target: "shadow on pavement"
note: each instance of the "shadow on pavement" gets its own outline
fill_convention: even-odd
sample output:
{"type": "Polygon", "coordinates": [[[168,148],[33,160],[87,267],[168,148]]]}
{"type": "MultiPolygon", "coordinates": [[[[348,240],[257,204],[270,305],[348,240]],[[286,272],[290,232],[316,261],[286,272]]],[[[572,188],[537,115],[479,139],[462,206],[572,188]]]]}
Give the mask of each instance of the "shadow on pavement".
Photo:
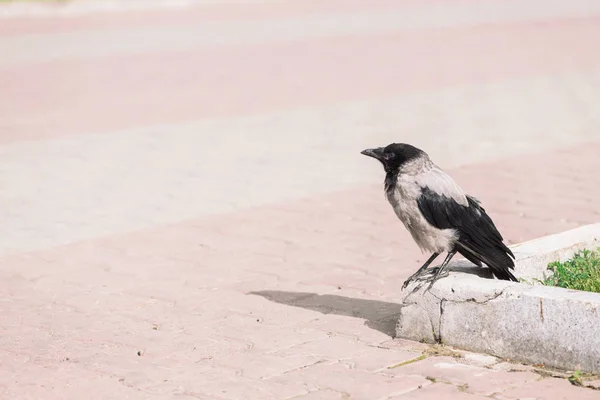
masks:
{"type": "Polygon", "coordinates": [[[479,267],[468,261],[463,259],[455,260],[449,264],[447,270],[451,272],[457,272],[474,275],[482,278],[489,279],[495,279],[491,271],[488,267],[479,267]]]}
{"type": "Polygon", "coordinates": [[[247,293],[260,296],[277,303],[308,309],[325,314],[332,314],[355,317],[367,320],[365,324],[372,329],[377,330],[389,336],[394,337],[396,323],[402,307],[400,304],[371,300],[360,299],[334,295],[320,295],[315,293],[299,292],[271,291],[258,291],[247,293]]]}

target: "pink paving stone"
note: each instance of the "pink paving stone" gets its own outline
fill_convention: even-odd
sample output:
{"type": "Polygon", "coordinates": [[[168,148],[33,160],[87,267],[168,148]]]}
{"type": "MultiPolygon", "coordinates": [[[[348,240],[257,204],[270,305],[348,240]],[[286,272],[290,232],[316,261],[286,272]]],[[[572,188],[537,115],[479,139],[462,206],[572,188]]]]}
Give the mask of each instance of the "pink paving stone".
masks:
{"type": "MultiPolygon", "coordinates": [[[[254,20],[301,17],[321,13],[335,13],[368,12],[440,5],[481,4],[483,0],[374,0],[367,2],[359,0],[324,0],[299,1],[262,2],[251,4],[244,3],[226,4],[207,4],[178,8],[159,7],[154,9],[138,10],[123,10],[119,12],[99,12],[73,17],[50,16],[46,17],[17,17],[9,19],[2,19],[0,26],[0,35],[4,36],[26,34],[52,33],[102,29],[111,29],[188,24],[206,21],[254,20]]],[[[485,0],[485,2],[498,2],[504,0],[485,0]]]]}
{"type": "Polygon", "coordinates": [[[383,349],[376,347],[371,347],[370,349],[362,354],[356,356],[342,361],[342,363],[353,369],[372,372],[381,372],[392,366],[414,359],[421,354],[413,351],[392,351],[389,349],[383,349]]]}
{"type": "Polygon", "coordinates": [[[546,22],[520,23],[407,31],[393,34],[328,38],[273,44],[203,48],[186,51],[103,57],[99,59],[67,60],[3,68],[0,75],[0,84],[4,94],[0,99],[0,114],[4,121],[0,129],[0,143],[86,132],[100,132],[121,128],[195,120],[205,117],[229,116],[378,96],[385,96],[462,84],[481,84],[522,77],[529,77],[574,70],[581,71],[593,69],[600,65],[600,18],[560,19],[546,22]]]}
{"type": "MultiPolygon", "coordinates": [[[[111,398],[138,400],[156,400],[165,398],[151,393],[143,392],[131,386],[126,382],[122,382],[112,376],[99,374],[95,371],[83,368],[66,360],[58,362],[51,366],[36,365],[24,357],[14,363],[10,361],[12,354],[0,354],[2,362],[2,374],[0,374],[0,398],[5,399],[69,399],[80,398],[84,394],[86,399],[97,400],[103,400],[111,398]],[[22,371],[27,371],[26,375],[22,371]]],[[[183,396],[181,398],[187,400],[192,398],[183,396]]]]}
{"type": "Polygon", "coordinates": [[[430,346],[426,344],[398,338],[399,339],[391,339],[387,341],[380,343],[377,347],[389,349],[404,350],[420,351],[422,352],[430,348],[430,346]]]}
{"type": "Polygon", "coordinates": [[[592,388],[600,391],[600,379],[597,379],[589,381],[584,381],[584,385],[589,388],[592,388]]]}
{"type": "Polygon", "coordinates": [[[180,395],[209,400],[234,399],[289,399],[298,397],[308,392],[301,382],[287,382],[283,384],[276,382],[264,380],[256,381],[237,376],[227,379],[216,378],[196,372],[184,373],[174,379],[170,379],[165,383],[159,382],[153,386],[144,387],[143,392],[160,393],[165,400],[176,396],[177,399],[180,395]]]}
{"type": "Polygon", "coordinates": [[[235,370],[237,375],[256,380],[268,379],[272,377],[282,375],[300,369],[306,368],[316,364],[327,362],[328,360],[312,354],[305,354],[300,352],[288,355],[274,353],[264,354],[244,353],[246,354],[233,354],[219,364],[235,370]]]}
{"type": "Polygon", "coordinates": [[[298,370],[270,379],[272,381],[284,384],[295,382],[306,382],[310,391],[321,390],[332,390],[342,393],[346,393],[347,398],[362,400],[378,399],[418,390],[432,383],[420,376],[405,376],[391,377],[352,369],[340,364],[319,364],[307,368],[298,370]]]}
{"type": "Polygon", "coordinates": [[[600,393],[595,390],[577,387],[573,385],[566,379],[556,379],[548,378],[531,383],[526,386],[508,390],[498,394],[495,398],[499,400],[565,400],[598,400],[600,397],[600,393]]]}
{"type": "Polygon", "coordinates": [[[391,397],[390,400],[466,400],[476,400],[489,398],[485,396],[476,395],[465,392],[463,387],[457,387],[456,385],[444,383],[435,383],[422,389],[407,393],[402,395],[391,397]]]}
{"type": "Polygon", "coordinates": [[[340,392],[332,389],[320,389],[322,390],[317,390],[301,396],[294,400],[345,400],[348,398],[348,394],[344,392],[340,392]]]}
{"type": "Polygon", "coordinates": [[[489,396],[503,391],[507,388],[520,387],[528,385],[538,379],[539,375],[529,372],[507,372],[484,368],[464,363],[452,357],[434,357],[385,371],[384,373],[392,376],[401,375],[417,375],[429,377],[431,380],[458,386],[462,386],[463,390],[469,393],[485,396],[489,396]]]}
{"type": "Polygon", "coordinates": [[[419,356],[420,352],[379,348],[375,346],[369,345],[362,341],[362,338],[355,338],[348,335],[348,331],[338,335],[330,334],[326,338],[297,345],[271,353],[270,356],[280,357],[284,359],[292,359],[300,355],[309,356],[315,359],[313,363],[320,362],[337,362],[341,363],[350,369],[373,372],[387,369],[387,367],[401,363],[415,358],[419,356]]]}

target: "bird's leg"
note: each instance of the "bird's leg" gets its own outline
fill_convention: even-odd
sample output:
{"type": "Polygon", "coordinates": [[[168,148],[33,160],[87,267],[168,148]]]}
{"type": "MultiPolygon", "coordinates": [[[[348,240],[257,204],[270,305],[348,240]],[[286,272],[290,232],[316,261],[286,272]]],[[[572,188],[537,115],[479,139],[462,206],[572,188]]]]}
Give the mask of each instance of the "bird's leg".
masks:
{"type": "Polygon", "coordinates": [[[432,255],[424,264],[423,266],[412,275],[403,283],[402,290],[406,288],[411,281],[412,281],[425,271],[430,264],[441,254],[436,252],[432,254],[432,255]]]}
{"type": "MultiPolygon", "coordinates": [[[[421,289],[423,285],[431,281],[433,275],[436,275],[440,269],[440,267],[433,267],[435,268],[430,268],[425,271],[420,275],[413,280],[413,281],[418,283],[412,291],[411,294],[416,292],[421,289]]],[[[438,280],[449,276],[449,271],[447,270],[442,271],[437,277],[438,280]]]]}
{"type": "Polygon", "coordinates": [[[448,252],[448,254],[444,261],[435,274],[431,279],[431,281],[427,289],[428,290],[430,290],[433,285],[439,278],[441,274],[457,251],[455,250],[451,250],[453,251],[448,252]]]}
{"type": "MultiPolygon", "coordinates": [[[[438,274],[440,268],[439,266],[437,267],[429,268],[420,275],[413,280],[416,281],[424,281],[428,282],[432,279],[434,275],[438,274]]],[[[439,274],[437,278],[438,280],[445,277],[449,276],[449,271],[445,270],[439,274]]]]}

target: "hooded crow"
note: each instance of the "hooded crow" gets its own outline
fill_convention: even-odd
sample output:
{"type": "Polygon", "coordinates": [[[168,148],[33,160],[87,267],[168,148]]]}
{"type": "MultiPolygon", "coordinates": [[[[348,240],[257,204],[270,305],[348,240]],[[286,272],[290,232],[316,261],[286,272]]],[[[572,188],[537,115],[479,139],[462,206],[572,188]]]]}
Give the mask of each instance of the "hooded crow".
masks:
{"type": "Polygon", "coordinates": [[[425,152],[409,144],[393,143],[388,146],[363,150],[361,154],[375,158],[381,162],[386,173],[384,184],[385,194],[395,213],[405,226],[421,250],[433,253],[419,270],[405,281],[402,288],[406,288],[410,282],[417,280],[430,282],[428,289],[441,277],[448,276],[447,272],[442,275],[448,263],[457,252],[481,268],[483,263],[487,265],[495,277],[502,280],[518,281],[510,270],[514,269],[514,254],[503,242],[503,238],[477,199],[467,194],[455,183],[453,179],[432,162],[425,152]],[[448,254],[440,268],[426,269],[443,251],[448,254]]]}

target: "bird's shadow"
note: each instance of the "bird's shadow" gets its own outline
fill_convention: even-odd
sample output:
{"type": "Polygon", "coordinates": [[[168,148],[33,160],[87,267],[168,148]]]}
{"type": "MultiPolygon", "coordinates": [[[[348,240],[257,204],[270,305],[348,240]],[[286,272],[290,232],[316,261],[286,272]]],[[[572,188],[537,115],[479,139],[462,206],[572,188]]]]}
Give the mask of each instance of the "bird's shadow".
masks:
{"type": "Polygon", "coordinates": [[[488,267],[479,267],[468,261],[463,259],[459,259],[455,260],[448,264],[447,270],[450,272],[455,272],[464,273],[477,276],[481,278],[490,279],[495,279],[491,271],[488,267]]]}
{"type": "MultiPolygon", "coordinates": [[[[321,295],[314,293],[265,290],[249,292],[248,294],[257,295],[277,303],[311,310],[326,314],[331,314],[354,317],[366,320],[365,324],[369,327],[395,338],[395,328],[403,306],[401,303],[393,303],[375,300],[361,299],[329,294],[321,295]]],[[[457,260],[448,266],[448,271],[471,274],[484,278],[494,278],[488,268],[480,268],[465,260],[457,260]]],[[[398,291],[403,282],[398,282],[398,291]]]]}
{"type": "Polygon", "coordinates": [[[261,296],[271,301],[282,304],[311,310],[319,312],[323,314],[331,314],[354,317],[366,320],[365,324],[372,329],[377,330],[389,336],[394,337],[396,324],[402,308],[401,304],[372,300],[360,299],[328,294],[324,295],[320,295],[315,293],[301,292],[271,291],[256,291],[248,293],[249,294],[261,296]]]}

